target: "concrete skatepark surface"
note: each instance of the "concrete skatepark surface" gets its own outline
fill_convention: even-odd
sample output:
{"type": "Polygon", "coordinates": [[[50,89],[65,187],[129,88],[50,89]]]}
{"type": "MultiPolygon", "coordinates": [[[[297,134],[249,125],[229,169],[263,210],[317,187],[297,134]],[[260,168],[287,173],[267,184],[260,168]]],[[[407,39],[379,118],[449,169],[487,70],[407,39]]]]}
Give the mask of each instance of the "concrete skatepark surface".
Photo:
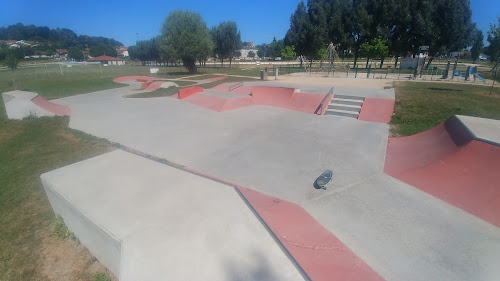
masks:
{"type": "Polygon", "coordinates": [[[71,111],[69,107],[61,105],[48,101],[36,93],[16,90],[2,93],[7,115],[9,119],[22,119],[26,117],[31,117],[52,116],[56,115],[63,116],[71,116],[71,111]]]}
{"type": "MultiPolygon", "coordinates": [[[[176,163],[196,172],[234,184],[245,194],[243,187],[248,189],[248,200],[303,269],[314,280],[349,280],[342,272],[352,272],[352,264],[358,264],[366,270],[362,280],[377,280],[381,278],[389,280],[496,280],[500,273],[496,264],[500,256],[500,230],[494,225],[462,208],[418,187],[414,187],[385,173],[386,152],[393,139],[388,139],[388,125],[336,116],[321,116],[275,107],[259,105],[218,112],[174,98],[127,99],[122,97],[131,93],[137,84],[127,87],[65,98],[56,101],[72,108],[70,127],[176,163]],[[325,244],[347,250],[354,255],[339,256],[340,251],[330,251],[322,241],[303,235],[296,241],[287,241],[281,231],[297,231],[279,224],[298,216],[296,208],[279,208],[271,203],[259,211],[259,200],[251,203],[252,191],[300,206],[311,216],[305,220],[297,220],[296,229],[303,225],[314,225],[314,220],[333,236],[323,241],[339,241],[325,244]],[[327,259],[351,260],[334,272],[331,267],[318,268],[307,264],[307,255],[327,257],[324,253],[332,255],[327,259]],[[316,190],[313,186],[314,179],[326,169],[334,171],[333,182],[324,190],[316,190]],[[293,251],[293,247],[310,249],[308,253],[293,251]]],[[[337,94],[392,99],[395,91],[376,88],[342,87],[334,87],[337,94]]],[[[328,86],[290,84],[279,82],[253,82],[245,86],[266,86],[298,89],[303,93],[326,93],[328,86]]],[[[484,125],[482,121],[470,119],[469,123],[484,125]]]]}

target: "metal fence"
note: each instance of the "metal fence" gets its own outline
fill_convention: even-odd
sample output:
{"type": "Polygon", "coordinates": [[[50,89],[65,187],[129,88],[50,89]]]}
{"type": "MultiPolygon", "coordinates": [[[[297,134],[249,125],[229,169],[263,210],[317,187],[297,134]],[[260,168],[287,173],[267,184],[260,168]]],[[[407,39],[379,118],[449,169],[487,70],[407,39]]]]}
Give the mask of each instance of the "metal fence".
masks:
{"type": "Polygon", "coordinates": [[[493,83],[492,79],[494,76],[494,70],[489,67],[479,67],[463,64],[439,64],[426,66],[416,69],[406,69],[389,65],[373,67],[369,64],[359,64],[353,65],[336,63],[331,65],[327,63],[320,64],[316,63],[303,63],[299,64],[275,66],[272,68],[279,68],[279,75],[307,76],[326,77],[375,79],[408,80],[420,80],[433,81],[440,80],[477,83],[486,84],[493,83]]]}

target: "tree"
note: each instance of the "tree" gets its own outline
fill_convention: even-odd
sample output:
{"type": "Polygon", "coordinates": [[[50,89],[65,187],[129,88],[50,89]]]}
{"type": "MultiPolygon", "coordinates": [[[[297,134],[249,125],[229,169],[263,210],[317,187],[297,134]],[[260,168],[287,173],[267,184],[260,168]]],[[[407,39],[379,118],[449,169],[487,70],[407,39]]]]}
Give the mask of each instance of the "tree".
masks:
{"type": "Polygon", "coordinates": [[[296,51],[299,55],[312,56],[315,54],[315,48],[311,45],[312,35],[312,31],[313,29],[307,12],[306,7],[303,1],[300,1],[295,11],[290,18],[290,28],[287,32],[285,38],[285,45],[289,46],[294,45],[296,49],[296,51]]]}
{"type": "Polygon", "coordinates": [[[238,31],[236,23],[232,21],[227,22],[222,22],[216,27],[212,29],[212,36],[214,37],[215,49],[214,47],[215,52],[221,61],[221,64],[223,65],[224,59],[229,59],[231,65],[233,56],[240,50],[242,45],[240,32],[238,31]]]}
{"type": "Polygon", "coordinates": [[[252,51],[249,51],[247,56],[253,58],[254,58],[256,54],[252,51]]]}
{"type": "Polygon", "coordinates": [[[147,61],[148,63],[153,61],[158,62],[162,57],[170,59],[174,59],[174,57],[166,57],[166,50],[171,55],[175,54],[169,49],[169,46],[163,44],[164,38],[159,37],[155,37],[148,40],[142,40],[137,42],[135,46],[131,46],[128,51],[131,59],[137,59],[141,60],[142,64],[145,65],[147,61]]]}
{"type": "Polygon", "coordinates": [[[471,50],[471,55],[474,61],[477,61],[481,52],[483,51],[484,47],[484,41],[483,43],[484,38],[483,34],[481,30],[476,30],[474,36],[473,34],[474,41],[471,50]]]}
{"type": "Polygon", "coordinates": [[[13,52],[9,52],[6,57],[6,64],[10,69],[14,71],[17,67],[19,63],[19,60],[13,52]]]}
{"type": "Polygon", "coordinates": [[[117,52],[115,47],[109,45],[101,44],[97,44],[99,45],[91,46],[89,49],[89,55],[93,57],[104,56],[102,55],[115,57],[117,56],[117,52]]]}
{"type": "Polygon", "coordinates": [[[257,45],[257,50],[258,48],[257,55],[261,58],[263,58],[268,56],[268,45],[264,43],[260,45],[257,45]]]}
{"type": "Polygon", "coordinates": [[[488,55],[490,56],[490,60],[495,61],[500,57],[500,15],[498,18],[498,26],[494,24],[490,23],[490,29],[488,32],[487,40],[489,43],[487,54],[488,55]]]}
{"type": "Polygon", "coordinates": [[[281,55],[282,59],[287,60],[292,60],[296,58],[295,46],[291,45],[293,46],[288,46],[284,47],[281,51],[281,55]]]}
{"type": "Polygon", "coordinates": [[[83,53],[81,49],[77,47],[70,47],[68,50],[68,58],[78,61],[82,61],[84,58],[83,53]]]}
{"type": "Polygon", "coordinates": [[[164,40],[162,40],[161,46],[168,46],[176,53],[190,73],[194,73],[197,72],[196,61],[199,58],[212,53],[213,42],[206,24],[198,13],[186,11],[181,11],[177,10],[170,13],[165,20],[161,29],[164,40]]]}
{"type": "Polygon", "coordinates": [[[368,64],[370,59],[374,57],[379,57],[381,58],[381,62],[380,67],[382,67],[383,61],[383,60],[388,54],[388,47],[384,41],[379,37],[378,38],[374,38],[370,43],[371,44],[364,43],[360,46],[360,50],[362,54],[366,56],[367,58],[366,68],[368,68],[368,64]]]}

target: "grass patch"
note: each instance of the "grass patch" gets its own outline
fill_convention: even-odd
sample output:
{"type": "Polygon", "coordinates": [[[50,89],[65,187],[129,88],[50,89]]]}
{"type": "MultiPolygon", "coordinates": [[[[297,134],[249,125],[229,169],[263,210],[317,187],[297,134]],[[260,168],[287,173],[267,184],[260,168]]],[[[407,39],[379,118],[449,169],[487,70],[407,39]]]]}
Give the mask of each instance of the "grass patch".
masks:
{"type": "Polygon", "coordinates": [[[396,101],[394,113],[391,122],[391,134],[394,136],[406,136],[416,134],[429,129],[441,123],[453,115],[465,115],[495,119],[500,119],[500,88],[494,88],[493,93],[489,95],[490,87],[475,85],[469,85],[445,83],[419,82],[395,82],[396,101]]]}
{"type": "MultiPolygon", "coordinates": [[[[0,252],[0,280],[50,280],[55,278],[45,275],[43,265],[46,258],[45,253],[53,248],[44,248],[44,242],[51,237],[51,230],[57,225],[57,232],[66,237],[66,229],[63,222],[54,221],[54,215],[47,198],[40,180],[40,175],[45,172],[110,151],[112,147],[106,142],[96,138],[88,138],[82,134],[76,135],[66,128],[69,120],[65,117],[58,117],[28,118],[21,121],[7,120],[3,101],[0,97],[0,252]]],[[[74,269],[83,275],[91,264],[86,265],[83,260],[81,268],[74,269]]],[[[66,254],[72,264],[78,265],[80,261],[70,255],[66,254]]],[[[63,246],[61,251],[72,251],[67,246],[63,246]]],[[[61,259],[57,262],[66,262],[61,259]]],[[[67,237],[71,236],[69,232],[67,237]]]]}
{"type": "Polygon", "coordinates": [[[97,274],[96,274],[93,281],[112,281],[111,277],[108,274],[104,273],[99,273],[97,274]]]}
{"type": "Polygon", "coordinates": [[[19,69],[15,71],[0,71],[0,92],[10,91],[15,89],[20,90],[32,91],[38,93],[47,99],[51,99],[114,88],[122,87],[126,84],[114,83],[112,80],[117,77],[134,75],[141,76],[155,76],[161,78],[180,78],[188,75],[188,72],[179,72],[177,68],[162,68],[160,73],[157,75],[150,74],[149,67],[143,66],[114,66],[104,67],[97,65],[76,65],[70,68],[64,66],[51,65],[47,66],[41,66],[19,69]]]}

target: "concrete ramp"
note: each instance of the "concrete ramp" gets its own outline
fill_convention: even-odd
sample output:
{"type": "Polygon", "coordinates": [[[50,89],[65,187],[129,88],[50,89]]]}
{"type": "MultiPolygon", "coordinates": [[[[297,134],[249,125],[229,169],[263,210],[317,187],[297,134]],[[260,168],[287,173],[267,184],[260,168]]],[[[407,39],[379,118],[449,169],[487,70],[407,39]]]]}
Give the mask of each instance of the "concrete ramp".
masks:
{"type": "MultiPolygon", "coordinates": [[[[475,128],[469,128],[461,121],[460,117],[454,116],[436,127],[425,132],[413,136],[398,138],[392,138],[388,141],[384,172],[398,179],[468,212],[500,228],[500,147],[496,139],[479,139],[473,132],[475,128]]],[[[500,121],[492,120],[485,125],[490,126],[490,131],[497,131],[500,126],[500,121]]],[[[467,117],[469,121],[473,117],[467,117]]]]}
{"type": "MultiPolygon", "coordinates": [[[[235,88],[243,93],[237,92],[220,91],[221,88],[213,88],[209,90],[204,90],[200,87],[191,87],[179,91],[179,98],[186,102],[220,112],[255,105],[261,105],[281,108],[313,114],[317,111],[318,107],[326,94],[316,94],[296,92],[294,88],[272,87],[250,87],[251,95],[244,94],[247,90],[241,87],[235,88]],[[189,96],[182,93],[189,92],[189,96]],[[220,95],[216,95],[217,91],[219,91],[220,95]]],[[[225,90],[227,85],[223,85],[225,90]]]]}
{"type": "Polygon", "coordinates": [[[56,115],[61,116],[71,116],[71,110],[69,107],[51,102],[38,95],[37,93],[24,91],[17,91],[6,92],[2,94],[4,101],[8,119],[22,119],[26,117],[31,117],[52,116],[56,115]]]}
{"type": "Polygon", "coordinates": [[[121,280],[273,280],[305,280],[302,274],[254,213],[235,187],[221,183],[126,152],[118,150],[44,174],[41,178],[54,212],[62,216],[68,227],[93,254],[121,280]]]}

